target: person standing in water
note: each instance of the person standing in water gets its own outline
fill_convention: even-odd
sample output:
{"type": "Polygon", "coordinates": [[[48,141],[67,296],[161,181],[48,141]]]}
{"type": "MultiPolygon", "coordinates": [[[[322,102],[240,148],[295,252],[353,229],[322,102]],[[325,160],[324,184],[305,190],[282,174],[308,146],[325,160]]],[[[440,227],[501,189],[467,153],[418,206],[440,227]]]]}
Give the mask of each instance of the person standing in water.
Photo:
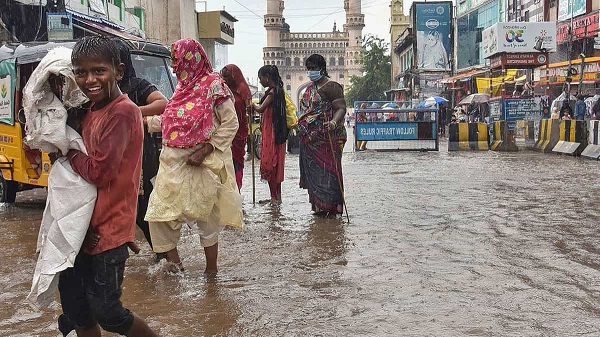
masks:
{"type": "Polygon", "coordinates": [[[300,187],[307,189],[313,212],[317,215],[329,215],[342,214],[344,205],[343,182],[341,159],[344,145],[347,139],[346,130],[343,125],[344,118],[346,114],[346,106],[342,85],[329,79],[324,58],[318,54],[312,54],[305,62],[308,77],[312,81],[307,87],[300,103],[301,115],[298,122],[298,132],[300,139],[300,187]]]}
{"type": "Polygon", "coordinates": [[[269,185],[271,198],[271,203],[276,205],[281,203],[281,184],[284,179],[284,171],[286,147],[286,142],[288,135],[288,131],[286,121],[285,109],[286,105],[282,81],[277,67],[273,65],[265,65],[259,69],[258,74],[260,82],[262,86],[268,88],[258,104],[253,105],[256,112],[263,114],[262,121],[261,156],[260,165],[261,178],[267,181],[269,185]]]}
{"type": "Polygon", "coordinates": [[[127,336],[157,336],[142,319],[123,307],[121,300],[125,263],[129,255],[128,246],[134,242],[135,217],[141,170],[143,135],[141,110],[118,88],[117,81],[123,76],[124,66],[119,59],[119,53],[114,41],[102,36],[88,36],[75,43],[71,57],[76,81],[79,87],[90,100],[90,106],[82,121],[82,136],[88,155],[77,150],[70,150],[66,155],[74,171],[87,181],[97,186],[97,197],[89,227],[91,235],[85,240],[72,268],[61,272],[58,285],[63,313],[59,318],[59,329],[65,336],[74,329],[78,336],[101,337],[101,329],[127,336]]]}
{"type": "Polygon", "coordinates": [[[238,130],[238,122],[231,93],[218,73],[213,72],[212,66],[200,42],[187,37],[172,44],[172,63],[178,82],[175,92],[160,117],[163,141],[160,163],[145,219],[149,222],[154,252],[166,254],[168,272],[179,272],[184,270],[177,247],[183,223],[195,222],[200,230],[200,243],[204,250],[206,260],[205,275],[210,276],[217,274],[217,266],[219,234],[225,226],[242,227],[242,212],[241,197],[236,185],[231,148],[232,142],[238,130]]]}
{"type": "Polygon", "coordinates": [[[239,191],[242,186],[246,142],[248,137],[248,113],[252,110],[251,99],[251,93],[248,85],[239,67],[233,64],[228,64],[219,72],[233,93],[235,101],[235,108],[238,120],[239,127],[231,146],[233,161],[238,189],[239,191]]]}

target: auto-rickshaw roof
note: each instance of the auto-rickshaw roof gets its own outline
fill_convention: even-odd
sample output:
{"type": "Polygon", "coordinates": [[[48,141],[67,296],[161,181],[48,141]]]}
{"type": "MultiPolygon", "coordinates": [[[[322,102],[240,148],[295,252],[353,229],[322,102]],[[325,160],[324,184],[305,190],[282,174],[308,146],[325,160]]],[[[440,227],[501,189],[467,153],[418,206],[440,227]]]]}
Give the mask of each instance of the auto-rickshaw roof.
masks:
{"type": "MultiPolygon", "coordinates": [[[[77,41],[73,40],[66,41],[51,41],[33,42],[11,43],[0,46],[0,61],[12,58],[16,58],[17,64],[25,64],[38,62],[52,49],[61,46],[72,48],[77,41]]],[[[141,41],[125,40],[129,46],[131,53],[136,54],[149,54],[164,57],[171,57],[170,52],[168,48],[163,45],[157,43],[146,41],[141,41]]]]}

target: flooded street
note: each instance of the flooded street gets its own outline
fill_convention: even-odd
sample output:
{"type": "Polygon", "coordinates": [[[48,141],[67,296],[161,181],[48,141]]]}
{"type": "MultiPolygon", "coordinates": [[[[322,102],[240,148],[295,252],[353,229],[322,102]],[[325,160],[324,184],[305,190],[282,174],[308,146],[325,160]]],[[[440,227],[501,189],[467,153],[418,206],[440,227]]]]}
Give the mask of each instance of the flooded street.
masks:
{"type": "MultiPolygon", "coordinates": [[[[352,143],[347,142],[343,162],[349,222],[345,219],[324,219],[312,216],[306,191],[298,189],[298,155],[287,155],[282,207],[252,203],[250,162],[246,162],[243,192],[246,227],[243,231],[225,230],[220,237],[219,276],[212,282],[203,278],[204,256],[196,230],[185,228],[179,248],[186,270],[183,276],[165,275],[139,232],[137,237],[143,253],[129,257],[125,274],[123,303],[163,336],[587,336],[600,336],[600,162],[576,158],[529,152],[512,153],[484,152],[447,152],[447,142],[440,142],[440,152],[352,152],[352,143]]],[[[0,336],[59,336],[56,320],[61,311],[58,302],[45,311],[35,311],[24,300],[30,288],[35,262],[35,246],[46,194],[42,189],[18,194],[16,204],[0,206],[0,336]]],[[[257,201],[269,198],[268,185],[257,180],[257,201]]]]}

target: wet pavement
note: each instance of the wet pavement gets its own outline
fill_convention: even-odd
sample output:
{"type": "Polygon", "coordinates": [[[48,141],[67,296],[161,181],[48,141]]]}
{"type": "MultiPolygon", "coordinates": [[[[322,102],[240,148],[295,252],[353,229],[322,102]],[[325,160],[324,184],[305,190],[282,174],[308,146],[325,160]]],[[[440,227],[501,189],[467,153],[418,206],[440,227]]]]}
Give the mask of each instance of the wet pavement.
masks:
{"type": "MultiPolygon", "coordinates": [[[[154,260],[140,232],[138,238],[144,252],[129,258],[125,275],[123,303],[163,336],[600,336],[600,162],[531,152],[510,153],[484,152],[447,152],[447,143],[440,143],[440,152],[353,152],[349,142],[343,160],[349,222],[345,219],[324,219],[312,216],[306,192],[298,188],[298,155],[287,155],[282,207],[258,204],[253,207],[249,161],[243,188],[246,223],[245,231],[227,230],[221,235],[218,278],[211,281],[203,278],[204,258],[195,229],[185,228],[179,248],[187,271],[181,276],[166,275],[154,260]]],[[[0,336],[58,336],[56,319],[61,310],[58,302],[45,311],[36,311],[23,301],[30,288],[35,259],[35,246],[46,194],[42,189],[18,194],[17,203],[0,207],[0,336]]],[[[268,198],[268,185],[257,180],[257,201],[268,198]]]]}

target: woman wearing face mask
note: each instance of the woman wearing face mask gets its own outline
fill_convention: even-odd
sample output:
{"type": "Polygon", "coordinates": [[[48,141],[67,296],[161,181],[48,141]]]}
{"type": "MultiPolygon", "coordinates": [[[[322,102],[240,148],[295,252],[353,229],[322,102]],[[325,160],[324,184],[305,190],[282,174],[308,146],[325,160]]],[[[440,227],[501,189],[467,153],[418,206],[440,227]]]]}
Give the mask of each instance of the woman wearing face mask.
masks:
{"type": "Polygon", "coordinates": [[[343,123],[346,112],[346,106],[342,85],[329,79],[325,60],[321,55],[313,54],[306,61],[307,74],[311,82],[307,87],[300,103],[301,116],[298,121],[298,132],[300,139],[300,187],[308,190],[309,198],[313,212],[318,215],[329,215],[342,214],[344,201],[343,192],[343,182],[341,162],[342,151],[347,138],[343,123]]]}

